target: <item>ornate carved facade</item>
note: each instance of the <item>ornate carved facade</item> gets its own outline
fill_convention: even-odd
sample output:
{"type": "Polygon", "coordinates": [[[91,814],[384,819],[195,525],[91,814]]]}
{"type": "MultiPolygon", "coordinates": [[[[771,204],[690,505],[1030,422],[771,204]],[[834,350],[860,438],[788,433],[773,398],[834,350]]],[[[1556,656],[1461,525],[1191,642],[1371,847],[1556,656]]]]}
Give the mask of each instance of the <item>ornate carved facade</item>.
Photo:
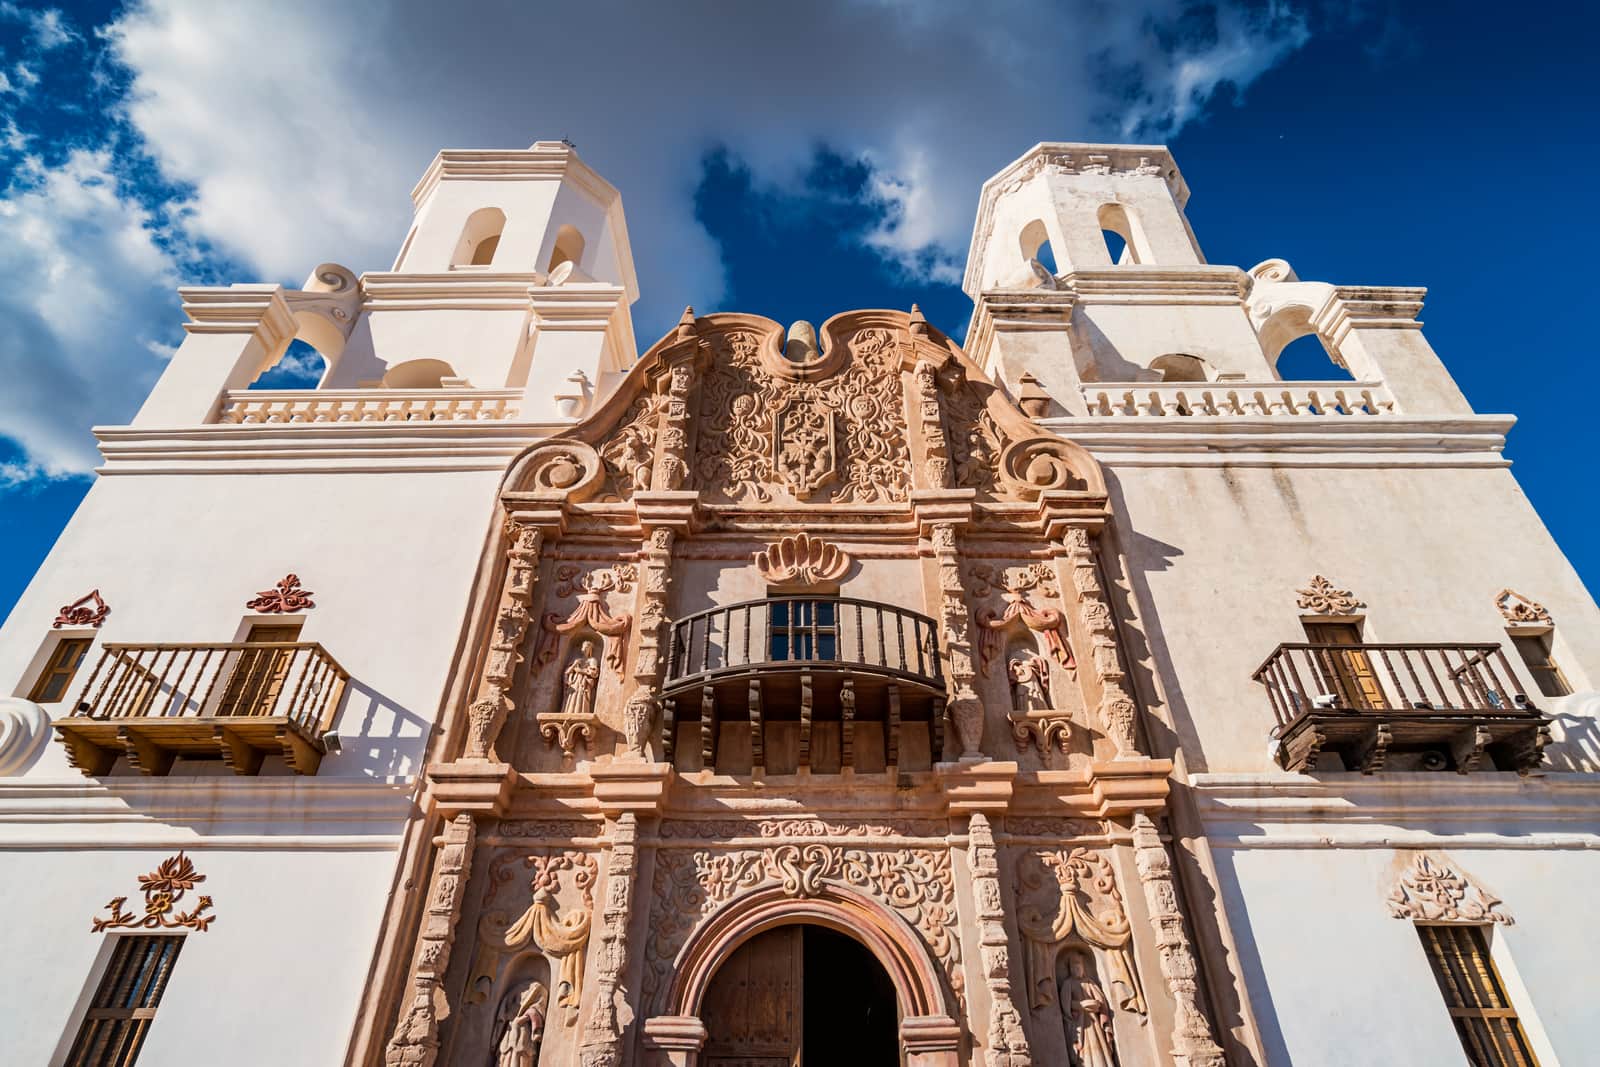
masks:
{"type": "Polygon", "coordinates": [[[427,909],[393,928],[397,966],[385,976],[389,1064],[506,1062],[536,1054],[540,1063],[693,1063],[705,1049],[782,1039],[782,1018],[751,1037],[713,1007],[725,965],[781,1001],[802,987],[759,952],[766,931],[796,924],[846,931],[888,975],[901,1053],[914,1064],[1160,1063],[1167,1050],[1193,1064],[1218,1062],[1173,883],[1157,837],[1169,765],[1142,754],[1137,700],[1103,577],[1107,499],[1097,464],[1078,446],[1041,430],[915,312],[852,312],[824,323],[820,348],[776,323],[744,315],[685,316],[599,409],[564,436],[528,449],[504,481],[497,563],[480,572],[479,657],[464,659],[460,741],[429,772],[438,841],[420,854],[430,885],[427,909]]]}

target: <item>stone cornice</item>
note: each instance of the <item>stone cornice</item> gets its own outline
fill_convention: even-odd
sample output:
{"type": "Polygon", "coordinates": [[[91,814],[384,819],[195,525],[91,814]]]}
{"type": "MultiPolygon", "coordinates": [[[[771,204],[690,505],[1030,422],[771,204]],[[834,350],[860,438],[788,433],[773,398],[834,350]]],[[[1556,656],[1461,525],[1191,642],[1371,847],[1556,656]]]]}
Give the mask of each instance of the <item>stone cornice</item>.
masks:
{"type": "Polygon", "coordinates": [[[1075,294],[1079,304],[1158,304],[1166,306],[1197,305],[1241,306],[1251,287],[1250,275],[1233,266],[1166,267],[1143,265],[1127,265],[1107,268],[1075,271],[1061,276],[1057,283],[1075,294]]]}
{"type": "Polygon", "coordinates": [[[1426,293],[1425,288],[1336,286],[1330,300],[1312,317],[1311,324],[1336,349],[1352,329],[1422,329],[1423,323],[1418,319],[1426,293]]]}
{"type": "Polygon", "coordinates": [[[1467,777],[1422,773],[1363,776],[1357,773],[1310,776],[1285,773],[1203,773],[1191,775],[1188,783],[1214,848],[1373,848],[1418,847],[1551,849],[1556,848],[1600,849],[1600,774],[1553,772],[1528,779],[1509,774],[1480,774],[1467,777]]]}
{"type": "Polygon", "coordinates": [[[382,272],[364,274],[361,278],[363,311],[401,310],[524,310],[528,305],[530,289],[543,284],[544,276],[530,272],[495,272],[399,273],[382,272]]]}
{"type": "Polygon", "coordinates": [[[238,284],[224,287],[181,287],[179,291],[183,310],[190,320],[183,326],[188,333],[246,333],[259,334],[264,345],[270,348],[293,336],[298,328],[280,285],[256,284],[238,284]]]}
{"type": "Polygon", "coordinates": [[[419,208],[441,181],[457,180],[492,181],[527,181],[531,180],[570,181],[602,204],[607,205],[620,198],[617,189],[586,165],[574,150],[561,141],[539,141],[527,149],[456,149],[439,151],[412,191],[412,202],[419,208]]]}
{"type": "Polygon", "coordinates": [[[0,786],[0,844],[9,849],[32,848],[156,847],[239,844],[259,848],[389,849],[395,847],[405,822],[415,810],[412,784],[390,784],[363,778],[143,778],[91,781],[75,775],[70,779],[38,778],[13,779],[0,786]]]}

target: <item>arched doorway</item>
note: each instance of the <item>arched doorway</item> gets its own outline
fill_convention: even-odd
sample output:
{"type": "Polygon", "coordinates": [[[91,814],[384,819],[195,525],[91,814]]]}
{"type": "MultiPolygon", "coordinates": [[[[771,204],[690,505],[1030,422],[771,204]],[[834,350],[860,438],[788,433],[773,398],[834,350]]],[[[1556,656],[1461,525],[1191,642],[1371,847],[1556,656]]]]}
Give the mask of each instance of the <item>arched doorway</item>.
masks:
{"type": "Polygon", "coordinates": [[[708,1034],[701,1063],[713,1067],[828,1067],[838,1064],[891,1067],[900,1062],[895,988],[887,972],[866,947],[846,934],[815,924],[793,924],[770,929],[744,943],[717,969],[707,989],[700,1016],[708,1034]]]}

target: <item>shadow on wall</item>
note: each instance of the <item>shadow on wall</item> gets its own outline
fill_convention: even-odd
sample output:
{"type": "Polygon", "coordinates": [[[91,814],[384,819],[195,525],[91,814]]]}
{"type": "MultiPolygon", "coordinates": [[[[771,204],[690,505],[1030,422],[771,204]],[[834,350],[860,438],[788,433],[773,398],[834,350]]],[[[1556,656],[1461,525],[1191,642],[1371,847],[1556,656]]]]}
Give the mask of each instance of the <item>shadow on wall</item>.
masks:
{"type": "MultiPolygon", "coordinates": [[[[1180,680],[1170,668],[1171,653],[1146,575],[1169,570],[1183,553],[1180,548],[1141,534],[1126,524],[1117,526],[1118,542],[1127,561],[1126,579],[1131,589],[1124,591],[1117,582],[1109,583],[1119,602],[1115,606],[1120,618],[1138,617],[1142,627],[1128,627],[1124,633],[1133,670],[1159,671],[1172,727],[1152,716],[1145,717],[1153,752],[1162,756],[1183,749],[1190,773],[1203,772],[1207,766],[1204,750],[1195,729],[1180,680]]],[[[1127,504],[1114,471],[1107,469],[1104,474],[1114,515],[1128,516],[1127,504]]]]}
{"type": "MultiPolygon", "coordinates": [[[[1222,903],[1230,925],[1238,955],[1238,971],[1242,974],[1260,1042],[1267,1062],[1271,1064],[1289,1064],[1293,1062],[1287,1049],[1270,988],[1263,978],[1263,965],[1254,935],[1255,926],[1251,921],[1248,907],[1238,889],[1239,879],[1234,864],[1235,853],[1231,849],[1219,848],[1211,852],[1222,894],[1222,903]]],[[[1260,827],[1252,826],[1251,831],[1264,832],[1260,827]]]]}
{"type": "Polygon", "coordinates": [[[1548,769],[1564,771],[1593,772],[1600,768],[1600,697],[1600,692],[1588,691],[1551,701],[1552,706],[1544,709],[1554,721],[1554,742],[1546,751],[1548,769]]]}
{"type": "Polygon", "coordinates": [[[402,707],[381,693],[353,678],[348,683],[343,706],[336,718],[334,729],[340,739],[341,751],[324,758],[323,772],[349,776],[359,773],[367,777],[393,782],[419,773],[432,728],[430,722],[402,707]],[[375,724],[387,719],[387,733],[379,733],[375,724]]]}

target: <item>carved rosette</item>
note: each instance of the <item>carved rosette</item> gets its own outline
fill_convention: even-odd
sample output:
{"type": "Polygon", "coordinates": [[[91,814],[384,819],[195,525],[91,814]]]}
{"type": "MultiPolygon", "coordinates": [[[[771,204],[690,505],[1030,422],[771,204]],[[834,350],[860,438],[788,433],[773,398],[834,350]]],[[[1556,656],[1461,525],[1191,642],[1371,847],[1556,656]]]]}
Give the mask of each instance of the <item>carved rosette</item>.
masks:
{"type": "Polygon", "coordinates": [[[509,522],[505,528],[510,540],[506,576],[484,673],[481,695],[468,709],[468,734],[462,758],[470,760],[488,760],[511,703],[512,684],[521,656],[521,649],[531,617],[530,607],[536,583],[543,536],[538,528],[509,522]]]}
{"type": "Polygon", "coordinates": [[[628,951],[627,930],[632,900],[637,859],[637,817],[631,812],[623,812],[613,827],[602,909],[601,943],[597,958],[597,995],[580,1043],[579,1060],[582,1067],[616,1067],[622,1056],[622,1033],[617,1011],[622,975],[626,972],[628,951]]]}
{"type": "Polygon", "coordinates": [[[1089,543],[1087,531],[1075,526],[1066,534],[1067,562],[1078,597],[1079,619],[1090,641],[1094,668],[1101,684],[1099,715],[1101,729],[1115,745],[1117,758],[1136,758],[1140,756],[1137,739],[1136,706],[1125,686],[1126,676],[1114,622],[1105,594],[1096,557],[1089,543]]]}
{"type": "Polygon", "coordinates": [[[458,924],[476,836],[476,826],[471,815],[463,812],[447,824],[428,889],[427,904],[409,982],[404,1013],[385,1050],[385,1067],[433,1067],[439,1052],[438,1019],[445,995],[443,985],[458,924]]]}
{"type": "Polygon", "coordinates": [[[990,996],[990,1008],[986,1042],[986,1062],[989,1067],[1023,1067],[1031,1062],[1029,1048],[1018,1009],[1012,996],[1010,960],[996,849],[991,824],[984,813],[972,813],[969,824],[969,859],[979,922],[980,956],[990,996]]]}
{"type": "Polygon", "coordinates": [[[1225,1067],[1225,1057],[1215,1040],[1200,1002],[1197,981],[1197,964],[1178,903],[1169,856],[1156,827],[1147,815],[1139,811],[1133,818],[1133,846],[1136,866],[1142,882],[1147,906],[1155,930],[1161,970],[1175,1005],[1172,1057],[1176,1067],[1225,1067]]]}
{"type": "Polygon", "coordinates": [[[949,704],[949,714],[962,748],[962,759],[983,760],[982,744],[984,720],[984,709],[975,687],[976,677],[972,653],[970,626],[971,615],[961,574],[955,523],[936,523],[932,529],[931,539],[937,564],[940,595],[939,624],[946,650],[951,696],[949,704]]]}

